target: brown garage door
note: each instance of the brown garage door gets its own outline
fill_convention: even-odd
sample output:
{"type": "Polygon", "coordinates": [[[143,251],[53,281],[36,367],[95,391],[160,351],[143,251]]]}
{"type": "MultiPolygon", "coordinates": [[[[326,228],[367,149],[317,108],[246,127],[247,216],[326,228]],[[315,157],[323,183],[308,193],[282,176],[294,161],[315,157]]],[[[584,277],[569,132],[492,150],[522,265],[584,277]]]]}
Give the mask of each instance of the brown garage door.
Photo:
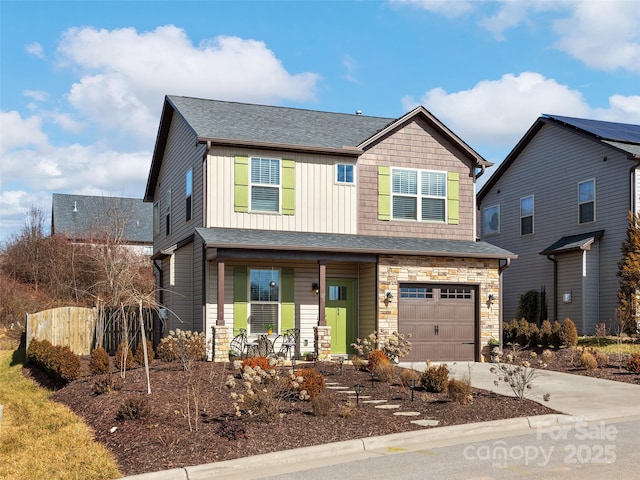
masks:
{"type": "Polygon", "coordinates": [[[404,334],[411,334],[412,352],[401,361],[473,361],[475,357],[476,322],[475,287],[463,285],[424,285],[402,284],[398,301],[399,331],[404,334]]]}

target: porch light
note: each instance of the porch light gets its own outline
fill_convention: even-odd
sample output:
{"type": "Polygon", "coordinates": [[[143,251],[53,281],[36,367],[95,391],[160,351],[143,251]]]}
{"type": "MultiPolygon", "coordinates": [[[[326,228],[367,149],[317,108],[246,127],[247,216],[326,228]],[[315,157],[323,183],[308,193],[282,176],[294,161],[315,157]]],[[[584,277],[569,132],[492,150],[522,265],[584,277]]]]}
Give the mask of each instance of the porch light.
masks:
{"type": "Polygon", "coordinates": [[[392,292],[389,290],[387,290],[385,294],[385,296],[384,300],[385,306],[389,306],[387,305],[392,302],[393,296],[392,292]]]}
{"type": "Polygon", "coordinates": [[[314,282],[313,284],[312,282],[312,286],[311,288],[312,292],[316,294],[316,295],[319,294],[319,284],[314,282]]]}

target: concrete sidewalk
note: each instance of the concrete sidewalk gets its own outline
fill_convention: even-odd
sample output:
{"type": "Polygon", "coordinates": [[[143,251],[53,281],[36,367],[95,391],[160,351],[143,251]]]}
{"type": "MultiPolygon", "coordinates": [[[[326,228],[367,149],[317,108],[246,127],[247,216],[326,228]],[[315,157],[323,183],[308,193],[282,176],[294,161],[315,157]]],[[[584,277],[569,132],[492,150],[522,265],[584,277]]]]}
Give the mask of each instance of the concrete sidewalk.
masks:
{"type": "MultiPolygon", "coordinates": [[[[127,480],[188,480],[257,479],[280,473],[300,471],[322,465],[335,464],[403,451],[416,445],[442,446],[494,438],[502,438],[539,428],[544,428],[586,421],[617,421],[627,418],[640,418],[640,385],[629,384],[546,370],[538,370],[530,398],[562,413],[558,415],[547,415],[426,429],[418,431],[374,437],[290,450],[232,460],[126,477],[127,480]],[[551,395],[547,402],[542,399],[547,392],[551,395]]],[[[496,374],[490,372],[490,368],[496,365],[488,363],[458,362],[448,364],[452,377],[457,378],[470,374],[472,386],[506,395],[514,395],[505,383],[495,387],[496,374]]],[[[401,363],[400,366],[422,372],[426,368],[424,363],[401,363]]]]}

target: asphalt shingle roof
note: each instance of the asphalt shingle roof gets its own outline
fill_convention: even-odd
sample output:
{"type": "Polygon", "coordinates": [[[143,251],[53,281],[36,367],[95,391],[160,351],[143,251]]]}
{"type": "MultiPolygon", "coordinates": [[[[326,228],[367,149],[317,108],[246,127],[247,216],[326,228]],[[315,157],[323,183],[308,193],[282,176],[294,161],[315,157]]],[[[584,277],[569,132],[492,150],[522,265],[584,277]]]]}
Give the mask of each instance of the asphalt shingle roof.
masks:
{"type": "Polygon", "coordinates": [[[90,240],[95,235],[95,231],[105,219],[109,221],[121,220],[126,222],[122,241],[128,243],[151,244],[153,240],[153,205],[149,203],[144,203],[142,199],[117,197],[95,196],[64,194],[52,194],[52,234],[61,234],[78,241],[82,239],[90,240]],[[123,216],[119,219],[113,218],[113,214],[123,216]]]}
{"type": "Polygon", "coordinates": [[[595,241],[601,238],[604,234],[604,229],[596,231],[573,235],[563,237],[552,244],[540,253],[540,255],[547,255],[560,253],[574,250],[583,249],[590,245],[595,241]]]}
{"type": "Polygon", "coordinates": [[[272,250],[315,251],[341,253],[426,255],[483,258],[517,258],[516,254],[482,241],[472,241],[414,238],[312,233],[223,228],[197,228],[196,231],[209,247],[272,250]]]}
{"type": "Polygon", "coordinates": [[[199,137],[204,138],[294,145],[329,148],[355,147],[385,128],[396,119],[352,114],[335,113],[282,107],[250,104],[176,96],[167,96],[168,100],[179,114],[183,116],[199,137]]]}

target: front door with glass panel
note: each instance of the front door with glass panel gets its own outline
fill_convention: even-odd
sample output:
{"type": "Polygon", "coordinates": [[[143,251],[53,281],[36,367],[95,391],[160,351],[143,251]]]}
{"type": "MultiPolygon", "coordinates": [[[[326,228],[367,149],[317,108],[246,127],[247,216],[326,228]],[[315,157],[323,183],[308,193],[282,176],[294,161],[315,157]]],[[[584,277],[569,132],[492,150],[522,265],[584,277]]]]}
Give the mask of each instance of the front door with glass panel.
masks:
{"type": "Polygon", "coordinates": [[[326,303],[325,314],[327,326],[331,326],[331,354],[344,354],[352,352],[351,343],[355,342],[356,334],[356,308],[357,304],[356,299],[357,292],[356,287],[357,284],[355,279],[327,279],[326,286],[326,303]]]}

